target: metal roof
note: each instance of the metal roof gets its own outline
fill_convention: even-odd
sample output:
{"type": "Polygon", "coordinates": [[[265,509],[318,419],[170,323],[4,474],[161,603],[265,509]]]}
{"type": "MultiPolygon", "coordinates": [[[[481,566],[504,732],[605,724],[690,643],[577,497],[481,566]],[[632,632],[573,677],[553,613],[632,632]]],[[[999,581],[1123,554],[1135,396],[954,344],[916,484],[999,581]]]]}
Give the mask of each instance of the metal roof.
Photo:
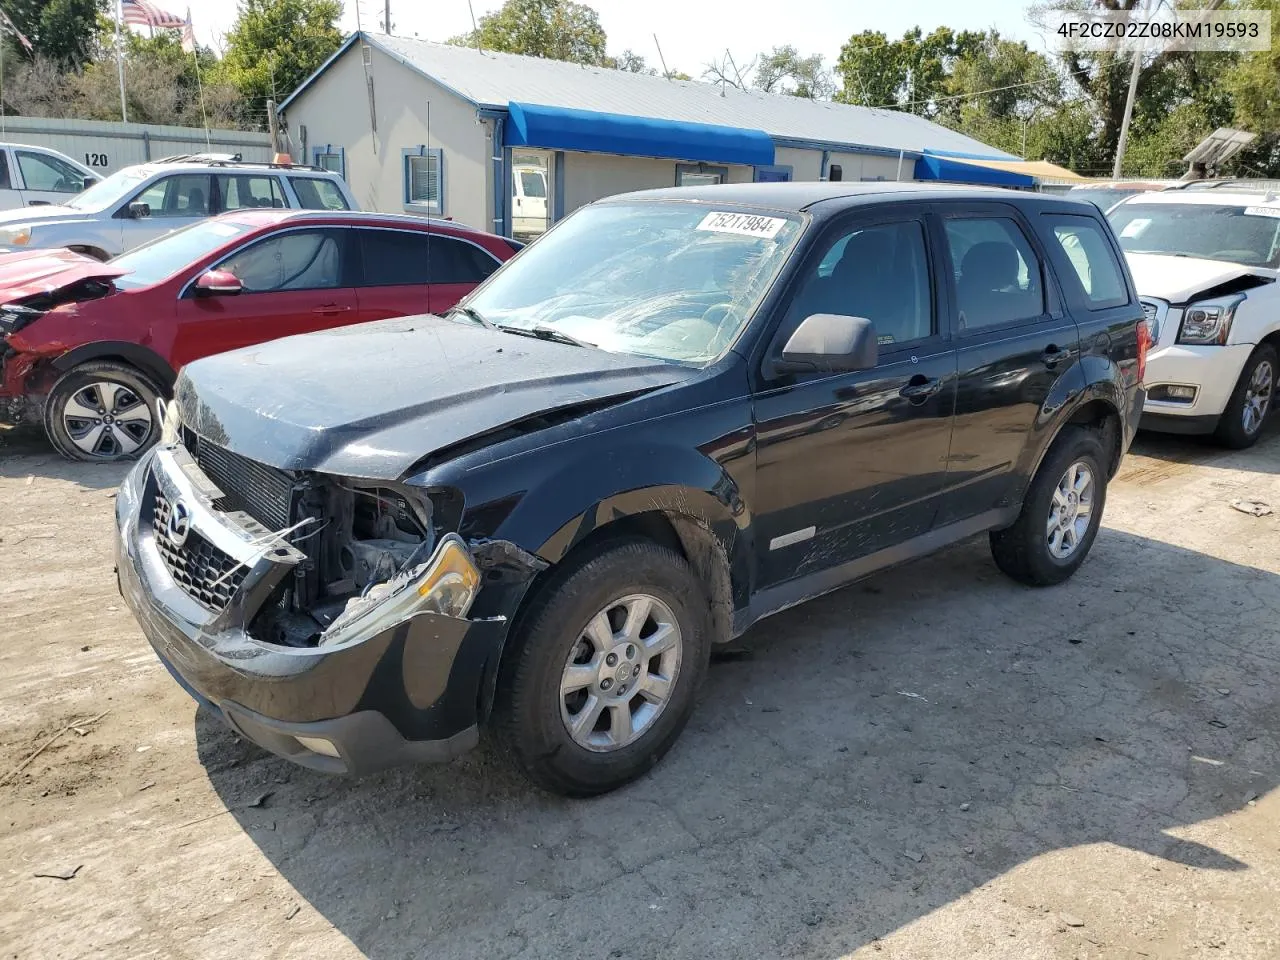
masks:
{"type": "MultiPolygon", "coordinates": [[[[986,144],[912,114],[733,88],[705,82],[672,80],[610,69],[378,34],[362,34],[371,45],[479,107],[503,110],[513,101],[626,115],[763,130],[777,141],[799,141],[815,145],[919,154],[927,150],[948,151],[994,159],[1018,159],[986,144]]],[[[280,105],[282,110],[327,68],[327,62],[280,105]]],[[[354,34],[331,60],[342,54],[362,35],[354,34]]]]}

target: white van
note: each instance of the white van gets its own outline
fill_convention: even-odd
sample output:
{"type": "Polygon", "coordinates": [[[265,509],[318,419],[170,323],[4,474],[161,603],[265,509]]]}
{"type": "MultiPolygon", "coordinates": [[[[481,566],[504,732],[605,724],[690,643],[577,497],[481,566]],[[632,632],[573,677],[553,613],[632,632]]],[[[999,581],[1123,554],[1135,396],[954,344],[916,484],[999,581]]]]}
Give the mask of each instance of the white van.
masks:
{"type": "Polygon", "coordinates": [[[61,203],[100,180],[99,176],[80,163],[54,150],[21,144],[0,143],[0,210],[61,203]]]}
{"type": "Polygon", "coordinates": [[[518,239],[532,239],[548,230],[548,193],[547,172],[541,165],[513,165],[513,205],[512,234],[518,239]]]}

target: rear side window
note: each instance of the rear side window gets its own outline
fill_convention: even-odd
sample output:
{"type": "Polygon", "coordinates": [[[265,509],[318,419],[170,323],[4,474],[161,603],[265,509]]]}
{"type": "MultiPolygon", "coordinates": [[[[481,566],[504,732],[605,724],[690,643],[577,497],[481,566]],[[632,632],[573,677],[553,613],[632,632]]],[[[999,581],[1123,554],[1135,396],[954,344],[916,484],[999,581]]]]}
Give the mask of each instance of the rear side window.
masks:
{"type": "Polygon", "coordinates": [[[1041,264],[1021,227],[1011,218],[948,218],[945,230],[955,276],[961,331],[970,332],[1028,322],[1039,318],[1045,311],[1041,264]]]}
{"type": "Polygon", "coordinates": [[[221,263],[218,268],[232,273],[241,281],[245,294],[335,288],[340,285],[342,274],[342,245],[339,230],[292,230],[256,241],[236,252],[221,263]]]}
{"type": "Polygon", "coordinates": [[[210,176],[202,174],[192,175],[179,175],[162,178],[135,197],[134,202],[148,203],[151,218],[171,217],[204,217],[209,215],[210,176]]]}
{"type": "Polygon", "coordinates": [[[11,184],[8,158],[5,151],[0,151],[0,189],[11,189],[11,184]]]}
{"type": "Polygon", "coordinates": [[[304,177],[290,177],[290,183],[298,197],[301,207],[305,209],[340,210],[350,209],[346,199],[336,184],[327,179],[304,177]]]}
{"type": "Polygon", "coordinates": [[[447,236],[414,231],[360,230],[364,257],[364,285],[369,286],[402,285],[430,283],[445,284],[477,284],[494,272],[499,264],[491,255],[466,242],[447,236]]]}
{"type": "Polygon", "coordinates": [[[1125,305],[1129,299],[1121,268],[1100,224],[1090,218],[1077,216],[1055,216],[1050,218],[1054,238],[1062,250],[1071,269],[1069,276],[1074,276],[1079,283],[1086,304],[1093,310],[1125,305]]]}

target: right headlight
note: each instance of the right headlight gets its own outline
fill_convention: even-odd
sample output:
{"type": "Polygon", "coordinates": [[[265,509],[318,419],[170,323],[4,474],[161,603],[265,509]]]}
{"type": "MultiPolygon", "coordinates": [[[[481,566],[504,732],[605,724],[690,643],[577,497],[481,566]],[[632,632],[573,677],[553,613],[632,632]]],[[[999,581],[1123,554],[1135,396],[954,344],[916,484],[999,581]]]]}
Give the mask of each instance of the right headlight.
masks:
{"type": "Polygon", "coordinates": [[[1184,309],[1177,342],[1186,345],[1222,345],[1227,343],[1232,323],[1238,306],[1245,298],[1244,294],[1233,297],[1190,304],[1184,309]]]}
{"type": "Polygon", "coordinates": [[[481,576],[461,538],[451,532],[442,538],[429,560],[370,588],[364,596],[352,600],[343,612],[320,637],[319,647],[331,647],[359,643],[419,613],[430,612],[456,618],[464,618],[480,588],[481,576]]]}

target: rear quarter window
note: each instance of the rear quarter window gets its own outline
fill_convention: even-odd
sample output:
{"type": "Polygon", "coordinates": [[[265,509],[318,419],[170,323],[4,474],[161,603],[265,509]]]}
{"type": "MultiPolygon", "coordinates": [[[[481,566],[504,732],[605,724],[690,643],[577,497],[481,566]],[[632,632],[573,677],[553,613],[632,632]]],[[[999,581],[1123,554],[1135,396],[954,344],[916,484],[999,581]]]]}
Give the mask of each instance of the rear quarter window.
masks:
{"type": "Polygon", "coordinates": [[[1072,298],[1088,309],[1095,310],[1123,306],[1129,302],[1129,295],[1120,263],[1101,223],[1090,217],[1052,214],[1045,217],[1053,243],[1049,246],[1065,285],[1072,298]]]}
{"type": "Polygon", "coordinates": [[[301,207],[305,209],[330,210],[346,210],[351,209],[342,192],[334,182],[328,179],[308,177],[291,177],[290,182],[298,198],[301,207]]]}

